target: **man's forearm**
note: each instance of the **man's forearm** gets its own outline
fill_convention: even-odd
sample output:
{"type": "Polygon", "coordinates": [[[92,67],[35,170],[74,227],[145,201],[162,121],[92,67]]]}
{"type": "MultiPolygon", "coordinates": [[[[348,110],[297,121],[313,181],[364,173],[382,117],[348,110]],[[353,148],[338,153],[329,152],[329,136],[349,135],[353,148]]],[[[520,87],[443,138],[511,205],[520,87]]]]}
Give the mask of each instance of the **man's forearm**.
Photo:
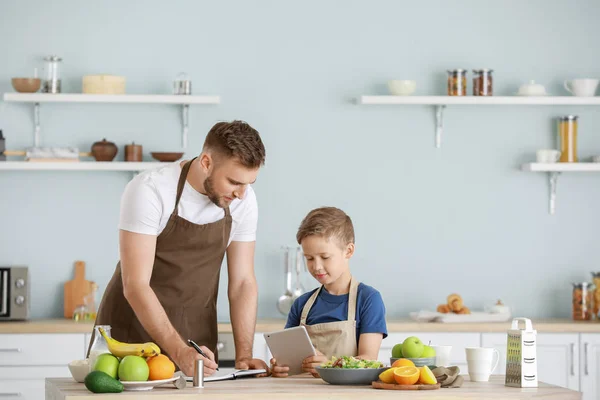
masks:
{"type": "Polygon", "coordinates": [[[252,351],[255,328],[256,324],[257,304],[258,297],[256,279],[244,281],[244,282],[234,287],[229,287],[229,295],[231,322],[234,336],[236,355],[236,360],[248,359],[252,359],[252,351]]]}
{"type": "Polygon", "coordinates": [[[125,293],[126,297],[142,326],[155,342],[170,355],[175,354],[178,349],[186,345],[181,339],[178,332],[171,323],[163,307],[151,287],[147,285],[136,285],[128,288],[125,293]]]}

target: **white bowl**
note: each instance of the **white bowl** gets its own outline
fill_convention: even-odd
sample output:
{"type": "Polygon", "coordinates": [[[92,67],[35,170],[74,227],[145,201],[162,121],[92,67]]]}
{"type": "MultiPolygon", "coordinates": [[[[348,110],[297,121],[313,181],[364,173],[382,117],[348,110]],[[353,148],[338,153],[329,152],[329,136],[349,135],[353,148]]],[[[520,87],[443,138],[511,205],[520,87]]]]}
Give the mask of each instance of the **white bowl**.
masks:
{"type": "Polygon", "coordinates": [[[85,378],[90,371],[90,367],[88,361],[89,360],[75,360],[68,364],[68,367],[70,371],[72,376],[75,380],[75,381],[80,383],[84,382],[85,378]]]}
{"type": "Polygon", "coordinates": [[[416,89],[416,81],[412,80],[389,80],[388,83],[388,88],[391,94],[401,96],[405,96],[410,95],[414,93],[416,89]]]}

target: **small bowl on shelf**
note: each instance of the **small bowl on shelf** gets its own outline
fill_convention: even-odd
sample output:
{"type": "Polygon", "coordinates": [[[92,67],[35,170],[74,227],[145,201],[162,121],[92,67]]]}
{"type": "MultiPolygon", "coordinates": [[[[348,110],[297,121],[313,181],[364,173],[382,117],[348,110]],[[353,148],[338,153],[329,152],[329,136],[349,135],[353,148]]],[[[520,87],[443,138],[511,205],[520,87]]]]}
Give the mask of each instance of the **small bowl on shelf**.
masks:
{"type": "Polygon", "coordinates": [[[11,81],[13,87],[17,92],[22,93],[35,93],[40,89],[41,85],[41,79],[37,78],[12,78],[11,81]]]}
{"type": "Polygon", "coordinates": [[[412,80],[389,80],[388,83],[388,89],[392,95],[401,96],[407,96],[411,95],[415,92],[416,88],[416,81],[412,80]]]}
{"type": "Polygon", "coordinates": [[[178,160],[182,157],[184,153],[182,152],[151,152],[151,156],[155,159],[162,162],[173,162],[178,160]]]}

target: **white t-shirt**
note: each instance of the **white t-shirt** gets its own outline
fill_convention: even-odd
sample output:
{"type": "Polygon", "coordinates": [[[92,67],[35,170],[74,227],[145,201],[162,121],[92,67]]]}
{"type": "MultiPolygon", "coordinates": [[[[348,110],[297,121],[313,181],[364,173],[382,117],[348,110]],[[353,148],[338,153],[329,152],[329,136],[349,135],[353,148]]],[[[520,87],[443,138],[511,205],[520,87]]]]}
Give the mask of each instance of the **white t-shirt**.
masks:
{"type": "MultiPolygon", "coordinates": [[[[165,227],[174,208],[177,191],[177,186],[181,170],[179,161],[163,167],[146,171],[136,176],[128,183],[122,196],[119,229],[144,234],[159,235],[165,227]]],[[[256,240],[256,235],[258,212],[256,197],[252,187],[248,186],[243,199],[234,199],[229,206],[233,221],[229,241],[242,241],[247,242],[256,240]]],[[[217,206],[205,195],[198,192],[186,181],[178,208],[178,216],[196,224],[205,224],[214,222],[224,218],[224,209],[217,206]]]]}

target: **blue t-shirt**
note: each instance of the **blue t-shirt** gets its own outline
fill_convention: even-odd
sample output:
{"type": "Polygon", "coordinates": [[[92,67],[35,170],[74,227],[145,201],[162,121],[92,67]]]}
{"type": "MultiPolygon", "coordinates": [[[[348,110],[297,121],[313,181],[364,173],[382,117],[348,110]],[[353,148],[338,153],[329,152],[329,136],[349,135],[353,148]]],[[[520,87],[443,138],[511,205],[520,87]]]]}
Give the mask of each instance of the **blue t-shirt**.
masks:
{"type": "MultiPolygon", "coordinates": [[[[361,333],[383,333],[383,338],[387,337],[387,330],[385,316],[385,307],[380,293],[374,288],[360,282],[357,292],[356,319],[356,333],[357,345],[361,333]]],[[[349,294],[337,295],[332,295],[323,287],[308,314],[306,322],[307,325],[312,325],[331,322],[344,321],[348,320],[348,308],[349,294]]],[[[309,299],[318,288],[302,295],[296,299],[291,308],[285,328],[289,328],[299,326],[303,308],[309,299]]]]}

